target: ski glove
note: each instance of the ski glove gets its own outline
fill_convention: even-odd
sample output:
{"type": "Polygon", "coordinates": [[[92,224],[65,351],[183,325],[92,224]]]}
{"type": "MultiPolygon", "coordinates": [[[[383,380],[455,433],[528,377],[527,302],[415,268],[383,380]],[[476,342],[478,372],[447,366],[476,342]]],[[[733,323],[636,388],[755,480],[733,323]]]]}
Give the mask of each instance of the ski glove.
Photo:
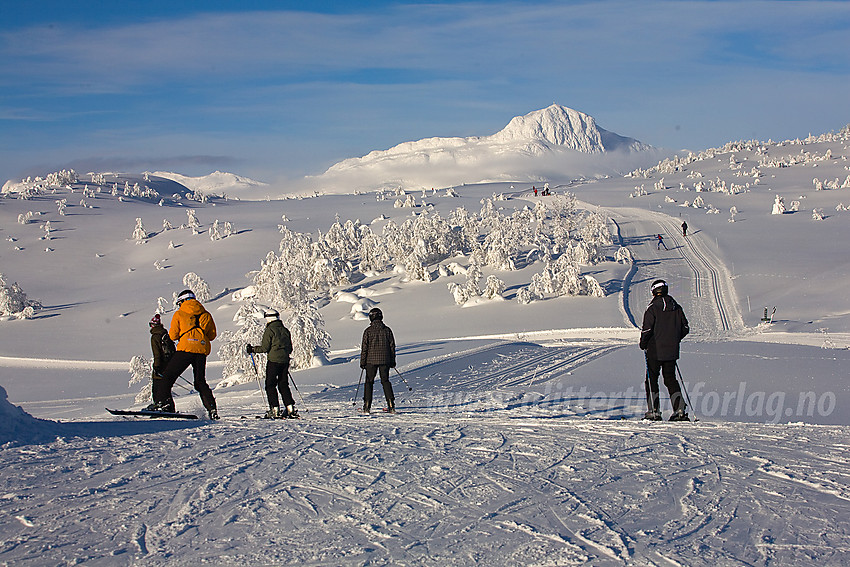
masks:
{"type": "Polygon", "coordinates": [[[253,354],[254,350],[254,348],[252,345],[248,344],[247,346],[246,344],[246,352],[249,354],[253,354]]]}

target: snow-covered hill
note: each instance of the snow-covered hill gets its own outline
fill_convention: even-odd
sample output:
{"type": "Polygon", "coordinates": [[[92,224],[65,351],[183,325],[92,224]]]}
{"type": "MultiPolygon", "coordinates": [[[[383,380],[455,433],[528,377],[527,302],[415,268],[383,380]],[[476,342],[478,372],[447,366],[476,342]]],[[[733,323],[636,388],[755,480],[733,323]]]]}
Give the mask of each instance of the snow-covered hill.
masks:
{"type": "MultiPolygon", "coordinates": [[[[0,196],[0,310],[0,334],[0,562],[18,565],[375,564],[460,565],[842,565],[850,562],[850,390],[846,384],[850,356],[850,263],[844,250],[850,234],[850,128],[785,142],[739,142],[643,167],[627,175],[560,185],[548,178],[554,196],[534,195],[539,182],[512,182],[263,201],[211,199],[160,175],[106,174],[74,180],[62,176],[0,196]],[[133,407],[147,377],[129,387],[131,357],[150,356],[148,321],[159,306],[167,323],[172,313],[171,299],[190,271],[206,280],[219,333],[206,371],[223,418],[220,422],[117,419],[102,409],[133,407]],[[266,406],[250,361],[233,375],[226,343],[241,351],[251,311],[297,297],[313,303],[331,340],[323,364],[292,372],[301,421],[254,420],[266,406]],[[651,280],[664,277],[692,323],[678,366],[696,423],[644,423],[644,360],[635,343],[651,280]],[[392,374],[400,414],[360,417],[354,412],[363,390],[358,359],[364,311],[379,305],[398,342],[398,374],[392,374]],[[26,314],[8,298],[22,291],[41,307],[26,314]],[[593,296],[587,276],[599,283],[605,297],[593,296]],[[303,297],[293,279],[314,287],[303,297]],[[787,211],[772,215],[777,196],[787,211]],[[766,307],[773,322],[761,322],[766,307]]],[[[179,410],[200,412],[198,396],[181,380],[174,390],[179,410]]]]}
{"type": "Polygon", "coordinates": [[[554,103],[546,108],[513,118],[505,128],[495,134],[488,136],[442,138],[437,137],[402,143],[387,150],[376,150],[362,157],[346,159],[332,166],[323,174],[310,180],[315,187],[326,192],[336,189],[369,189],[400,186],[409,190],[488,181],[542,182],[548,180],[568,181],[575,178],[611,175],[657,161],[659,154],[651,146],[600,128],[592,116],[554,103]]]}
{"type": "Polygon", "coordinates": [[[153,175],[175,181],[194,191],[218,195],[238,196],[242,193],[251,190],[267,187],[269,184],[231,173],[217,171],[205,176],[193,177],[185,176],[177,173],[156,171],[153,175]]]}

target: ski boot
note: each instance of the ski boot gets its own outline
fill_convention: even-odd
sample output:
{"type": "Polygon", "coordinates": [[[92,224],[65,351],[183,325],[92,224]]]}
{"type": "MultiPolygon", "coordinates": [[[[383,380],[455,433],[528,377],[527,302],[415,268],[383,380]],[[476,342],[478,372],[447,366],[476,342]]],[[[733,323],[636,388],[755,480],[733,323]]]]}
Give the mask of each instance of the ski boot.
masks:
{"type": "Polygon", "coordinates": [[[173,401],[166,401],[162,402],[155,402],[151,404],[144,408],[144,410],[149,411],[160,412],[175,413],[175,406],[173,401]]]}
{"type": "Polygon", "coordinates": [[[216,408],[209,408],[208,411],[209,419],[212,420],[219,420],[220,418],[216,408]]]}
{"type": "Polygon", "coordinates": [[[686,411],[681,409],[674,412],[669,419],[669,421],[691,421],[686,411]]]}
{"type": "Polygon", "coordinates": [[[386,413],[392,413],[392,414],[396,413],[394,399],[393,401],[389,401],[386,409],[386,413]]]}
{"type": "Polygon", "coordinates": [[[363,414],[367,414],[367,415],[371,413],[371,405],[367,403],[364,403],[363,407],[361,409],[361,413],[363,414]]]}
{"type": "Polygon", "coordinates": [[[296,410],[295,411],[294,405],[287,405],[286,407],[286,411],[285,415],[281,416],[286,418],[293,419],[298,419],[301,417],[300,416],[296,410]]]}
{"type": "Polygon", "coordinates": [[[279,419],[285,417],[281,413],[279,407],[272,407],[263,415],[264,419],[279,419]]]}
{"type": "Polygon", "coordinates": [[[662,415],[660,411],[650,410],[645,413],[643,420],[656,421],[662,421],[662,415]]]}

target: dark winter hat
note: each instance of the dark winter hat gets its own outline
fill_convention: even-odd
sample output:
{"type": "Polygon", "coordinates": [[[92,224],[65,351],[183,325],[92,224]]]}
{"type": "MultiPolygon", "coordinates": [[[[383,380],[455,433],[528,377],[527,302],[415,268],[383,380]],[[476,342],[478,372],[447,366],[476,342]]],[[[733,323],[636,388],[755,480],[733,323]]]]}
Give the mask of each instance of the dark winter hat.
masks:
{"type": "Polygon", "coordinates": [[[161,318],[159,313],[156,313],[152,318],[149,324],[150,324],[151,327],[159,325],[161,325],[161,318]]]}
{"type": "Polygon", "coordinates": [[[271,309],[271,310],[264,312],[264,318],[269,322],[280,318],[279,313],[277,310],[271,309]]]}
{"type": "Polygon", "coordinates": [[[190,299],[195,299],[195,294],[190,290],[184,290],[178,295],[177,300],[178,305],[184,301],[190,299]]]}
{"type": "Polygon", "coordinates": [[[383,314],[381,310],[379,308],[375,307],[376,308],[371,309],[369,313],[369,317],[370,321],[381,320],[383,319],[383,314]]]}
{"type": "Polygon", "coordinates": [[[653,282],[651,286],[652,296],[660,296],[667,295],[668,291],[668,286],[666,281],[660,279],[653,282]]]}

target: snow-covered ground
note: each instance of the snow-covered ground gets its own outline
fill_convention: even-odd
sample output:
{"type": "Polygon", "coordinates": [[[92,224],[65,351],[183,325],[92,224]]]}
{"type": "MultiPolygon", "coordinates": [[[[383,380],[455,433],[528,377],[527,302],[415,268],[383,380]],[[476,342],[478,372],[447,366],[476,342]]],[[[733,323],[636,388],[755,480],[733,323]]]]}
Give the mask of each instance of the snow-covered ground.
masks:
{"type": "MultiPolygon", "coordinates": [[[[256,381],[222,388],[224,364],[213,350],[208,373],[223,418],[220,422],[119,419],[105,413],[103,407],[134,407],[139,385],[128,388],[130,357],[149,356],[148,322],[162,296],[168,304],[188,271],[198,273],[212,288],[208,306],[221,332],[237,330],[238,297],[269,251],[278,251],[279,225],[318,236],[340,218],[381,229],[390,219],[400,223],[430,206],[446,218],[460,206],[476,213],[487,198],[506,215],[554,198],[534,195],[531,183],[465,185],[451,191],[412,191],[417,208],[397,208],[400,195],[353,194],[261,201],[171,199],[174,178],[121,174],[97,181],[123,189],[115,196],[87,179],[25,199],[0,197],[0,273],[44,306],[31,319],[0,320],[0,511],[0,565],[370,564],[601,565],[840,565],[850,563],[850,395],[847,384],[850,337],[847,242],[850,231],[850,141],[844,133],[791,142],[734,144],[629,176],[587,181],[551,180],[553,193],[573,192],[586,210],[602,212],[613,237],[606,261],[581,267],[603,287],[606,297],[550,295],[526,305],[516,299],[544,264],[533,257],[510,272],[484,265],[483,276],[496,275],[506,283],[502,299],[456,304],[446,284],[466,281],[446,266],[468,267],[469,257],[450,257],[430,267],[434,281],[411,281],[399,270],[369,273],[330,291],[320,309],[332,340],[326,364],[293,372],[302,420],[275,422],[252,419],[265,409],[256,381]],[[679,366],[691,399],[692,423],[642,423],[644,366],[636,341],[650,281],[663,276],[692,323],[679,366]],[[358,348],[366,302],[380,306],[399,343],[398,415],[357,416],[358,348]],[[123,196],[124,181],[167,187],[158,198],[123,196]],[[211,241],[209,231],[216,221],[233,225],[230,236],[211,241]],[[132,236],[139,217],[150,236],[139,244],[132,236]],[[620,246],[630,250],[632,264],[612,261],[620,246]],[[777,194],[793,212],[771,215],[777,194]],[[668,249],[657,250],[656,234],[662,234],[668,249]],[[191,208],[201,226],[187,227],[191,208]],[[766,307],[774,322],[761,322],[766,307]]],[[[175,388],[178,409],[201,412],[198,395],[175,388]]]]}

